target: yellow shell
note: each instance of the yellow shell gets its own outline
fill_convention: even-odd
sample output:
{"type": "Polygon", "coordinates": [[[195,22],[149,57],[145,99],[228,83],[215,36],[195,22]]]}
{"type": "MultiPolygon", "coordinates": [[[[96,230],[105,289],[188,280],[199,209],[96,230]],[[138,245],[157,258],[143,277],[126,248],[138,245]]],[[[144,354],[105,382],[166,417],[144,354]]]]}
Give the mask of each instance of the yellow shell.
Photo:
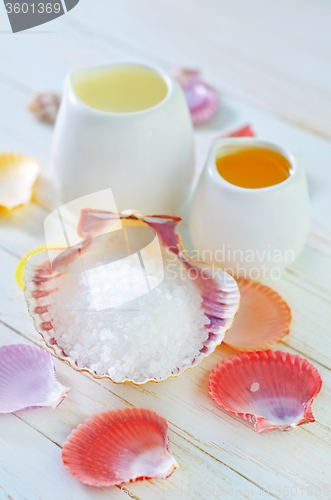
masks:
{"type": "Polygon", "coordinates": [[[20,154],[10,153],[2,153],[0,156],[0,206],[11,209],[30,201],[34,184],[39,174],[40,168],[39,164],[33,159],[20,154]]]}
{"type": "Polygon", "coordinates": [[[25,264],[29,257],[36,254],[37,253],[53,248],[57,248],[61,245],[58,243],[54,243],[52,244],[44,245],[33,249],[21,258],[15,270],[15,278],[17,283],[22,290],[24,290],[25,286],[24,281],[24,276],[25,264]]]}
{"type": "Polygon", "coordinates": [[[30,256],[47,249],[47,246],[43,245],[45,246],[38,247],[28,253],[23,257],[20,260],[16,268],[15,272],[15,276],[17,283],[20,287],[20,288],[24,289],[25,285],[24,284],[24,271],[25,263],[30,256]]]}

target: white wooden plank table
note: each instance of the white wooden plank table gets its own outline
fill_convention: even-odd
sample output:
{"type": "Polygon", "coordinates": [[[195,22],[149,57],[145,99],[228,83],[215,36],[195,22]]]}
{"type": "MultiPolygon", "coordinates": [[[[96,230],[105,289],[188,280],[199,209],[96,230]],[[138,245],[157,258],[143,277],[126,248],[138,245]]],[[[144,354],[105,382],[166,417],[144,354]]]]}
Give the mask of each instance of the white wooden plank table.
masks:
{"type": "MultiPolygon", "coordinates": [[[[42,163],[43,175],[48,176],[48,159],[52,128],[35,121],[25,107],[36,91],[48,89],[60,92],[65,73],[72,67],[121,60],[145,60],[167,67],[177,64],[200,68],[206,77],[221,93],[221,112],[207,125],[196,129],[197,171],[201,170],[211,139],[222,130],[249,122],[260,137],[281,141],[295,153],[307,170],[312,208],[312,224],[306,247],[298,259],[273,286],[291,305],[293,316],[292,331],[279,348],[306,357],[319,369],[323,379],[323,388],[313,407],[316,422],[287,433],[256,434],[248,425],[224,413],[209,397],[207,388],[209,373],[217,363],[235,351],[222,345],[199,366],[177,378],[158,384],[149,383],[142,387],[95,380],[85,374],[77,373],[64,363],[54,359],[60,381],[73,389],[57,410],[43,409],[0,416],[0,499],[29,500],[127,498],[127,493],[119,488],[98,489],[83,486],[67,473],[61,463],[61,447],[72,428],[94,413],[129,406],[142,406],[156,411],[169,421],[171,447],[180,467],[167,481],[153,480],[128,485],[129,494],[136,499],[190,498],[260,498],[269,496],[273,498],[331,498],[331,142],[330,3],[326,0],[279,0],[275,2],[235,0],[231,2],[224,0],[81,0],[77,7],[62,18],[26,33],[11,35],[2,3],[0,12],[0,151],[21,151],[34,156],[42,163]]],[[[47,214],[47,192],[40,182],[37,193],[37,201],[10,213],[0,210],[0,345],[23,342],[44,346],[29,317],[22,293],[14,281],[14,271],[19,258],[34,247],[44,244],[43,221],[47,214]]]]}

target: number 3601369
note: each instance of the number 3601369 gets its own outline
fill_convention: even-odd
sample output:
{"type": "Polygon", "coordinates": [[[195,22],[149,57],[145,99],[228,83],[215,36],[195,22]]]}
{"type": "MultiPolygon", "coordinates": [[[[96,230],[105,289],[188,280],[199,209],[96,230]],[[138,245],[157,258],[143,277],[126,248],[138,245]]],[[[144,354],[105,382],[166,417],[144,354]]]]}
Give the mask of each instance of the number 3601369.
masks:
{"type": "Polygon", "coordinates": [[[46,13],[53,13],[58,14],[61,10],[61,3],[55,3],[54,5],[50,3],[45,3],[41,2],[39,3],[30,3],[32,4],[25,3],[21,4],[17,3],[6,3],[6,10],[8,14],[15,13],[41,13],[39,14],[46,13]]]}

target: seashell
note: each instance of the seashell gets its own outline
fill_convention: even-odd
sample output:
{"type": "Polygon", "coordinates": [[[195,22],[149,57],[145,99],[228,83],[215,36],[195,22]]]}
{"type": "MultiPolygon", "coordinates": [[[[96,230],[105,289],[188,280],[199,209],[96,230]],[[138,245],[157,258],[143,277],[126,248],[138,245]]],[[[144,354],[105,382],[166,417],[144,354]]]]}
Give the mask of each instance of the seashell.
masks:
{"type": "Polygon", "coordinates": [[[40,169],[39,164],[34,160],[26,156],[20,154],[2,153],[0,156],[0,206],[11,209],[30,201],[34,184],[37,179],[40,169]]]}
{"type": "Polygon", "coordinates": [[[72,431],[64,445],[62,453],[63,462],[68,471],[80,481],[88,485],[102,487],[113,486],[144,479],[158,478],[167,479],[179,465],[169,451],[168,427],[166,421],[154,412],[144,409],[128,408],[123,410],[105,412],[93,416],[85,421],[72,431]]]}
{"type": "Polygon", "coordinates": [[[256,135],[250,125],[246,125],[237,129],[229,132],[225,132],[225,133],[218,136],[218,138],[222,138],[239,137],[255,137],[256,135]]]}
{"type": "Polygon", "coordinates": [[[171,70],[172,75],[175,77],[181,86],[184,92],[191,115],[193,123],[196,124],[203,123],[209,121],[218,109],[219,101],[218,93],[211,87],[202,81],[200,77],[200,73],[198,71],[180,68],[176,67],[171,70]]]}
{"type": "Polygon", "coordinates": [[[57,379],[51,354],[43,349],[24,344],[16,344],[14,345],[7,345],[0,348],[0,413],[9,413],[41,407],[49,407],[56,408],[67,395],[70,389],[63,386],[57,379]]]}
{"type": "Polygon", "coordinates": [[[30,256],[40,252],[43,251],[47,250],[49,248],[56,248],[59,246],[54,243],[53,245],[45,245],[38,247],[35,248],[22,257],[16,267],[15,272],[15,278],[18,285],[23,291],[25,286],[24,281],[24,274],[25,264],[28,259],[30,256]]]}
{"type": "Polygon", "coordinates": [[[39,120],[49,124],[54,124],[56,119],[60,104],[61,100],[61,96],[52,92],[42,92],[44,93],[37,94],[29,104],[29,109],[39,120]]]}
{"type": "Polygon", "coordinates": [[[237,282],[241,296],[241,301],[239,309],[232,326],[225,335],[224,342],[235,349],[243,351],[265,350],[275,344],[279,343],[289,333],[291,320],[291,312],[289,307],[279,294],[267,286],[251,280],[240,278],[237,282]]]}
{"type": "Polygon", "coordinates": [[[322,384],[320,375],[316,368],[306,360],[289,353],[268,350],[251,353],[241,353],[224,360],[215,367],[211,374],[209,382],[209,392],[217,404],[225,410],[253,424],[255,429],[259,433],[275,430],[286,431],[303,424],[315,421],[311,408],[312,403],[320,391],[322,384]]]}
{"type": "Polygon", "coordinates": [[[42,336],[47,346],[52,348],[55,354],[61,359],[69,363],[75,370],[86,371],[96,378],[107,378],[114,381],[108,373],[100,374],[88,367],[79,367],[77,361],[71,358],[55,340],[55,332],[52,322],[52,317],[48,309],[52,303],[52,295],[61,288],[61,283],[65,276],[62,270],[72,269],[79,264],[82,254],[87,261],[90,255],[95,256],[103,249],[107,248],[107,255],[118,254],[117,259],[123,258],[122,246],[117,246],[117,239],[112,243],[107,243],[110,247],[105,246],[104,240],[99,235],[120,218],[122,225],[126,230],[130,227],[149,227],[153,229],[158,237],[162,252],[170,256],[193,277],[192,281],[202,297],[201,306],[210,323],[205,325],[206,333],[206,340],[202,343],[200,351],[194,354],[191,361],[182,366],[174,366],[166,377],[154,378],[115,380],[116,383],[131,382],[140,385],[150,381],[160,381],[165,380],[171,376],[178,376],[188,368],[195,366],[215,350],[222,341],[225,333],[230,327],[239,306],[240,296],[236,281],[229,275],[221,270],[205,263],[191,259],[185,252],[176,229],[181,220],[179,216],[159,215],[145,216],[138,213],[130,213],[115,214],[98,210],[83,209],[78,226],[78,232],[82,238],[82,242],[66,250],[56,250],[60,254],[51,265],[50,258],[47,251],[31,256],[26,263],[24,280],[25,284],[25,296],[30,314],[33,318],[36,329],[42,336]]]}

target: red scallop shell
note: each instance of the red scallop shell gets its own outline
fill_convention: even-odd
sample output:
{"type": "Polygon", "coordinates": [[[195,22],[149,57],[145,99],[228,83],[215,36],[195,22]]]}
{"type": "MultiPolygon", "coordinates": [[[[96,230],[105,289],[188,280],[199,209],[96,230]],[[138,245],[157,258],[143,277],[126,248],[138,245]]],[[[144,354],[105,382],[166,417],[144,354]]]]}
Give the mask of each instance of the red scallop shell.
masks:
{"type": "Polygon", "coordinates": [[[219,138],[241,137],[255,137],[256,135],[250,125],[246,125],[244,126],[229,132],[227,132],[219,136],[219,138]]]}
{"type": "Polygon", "coordinates": [[[167,422],[161,417],[150,410],[133,408],[128,408],[123,410],[105,412],[93,416],[85,421],[72,431],[63,447],[62,456],[63,462],[70,473],[83,483],[94,486],[103,487],[118,485],[129,482],[145,479],[158,478],[165,479],[170,476],[178,466],[169,449],[168,429],[167,422]]]}
{"type": "Polygon", "coordinates": [[[237,282],[241,296],[241,303],[239,309],[232,326],[225,335],[223,342],[238,350],[245,351],[264,350],[280,342],[290,332],[291,314],[290,308],[280,295],[269,287],[258,282],[246,279],[240,278],[237,282]]]}
{"type": "Polygon", "coordinates": [[[215,367],[211,374],[209,382],[209,392],[217,404],[225,410],[243,419],[253,423],[255,430],[259,433],[275,430],[287,431],[303,424],[315,421],[311,407],[313,401],[320,391],[322,384],[320,375],[316,368],[306,360],[296,355],[279,351],[269,351],[250,353],[241,353],[224,360],[215,367]]]}

